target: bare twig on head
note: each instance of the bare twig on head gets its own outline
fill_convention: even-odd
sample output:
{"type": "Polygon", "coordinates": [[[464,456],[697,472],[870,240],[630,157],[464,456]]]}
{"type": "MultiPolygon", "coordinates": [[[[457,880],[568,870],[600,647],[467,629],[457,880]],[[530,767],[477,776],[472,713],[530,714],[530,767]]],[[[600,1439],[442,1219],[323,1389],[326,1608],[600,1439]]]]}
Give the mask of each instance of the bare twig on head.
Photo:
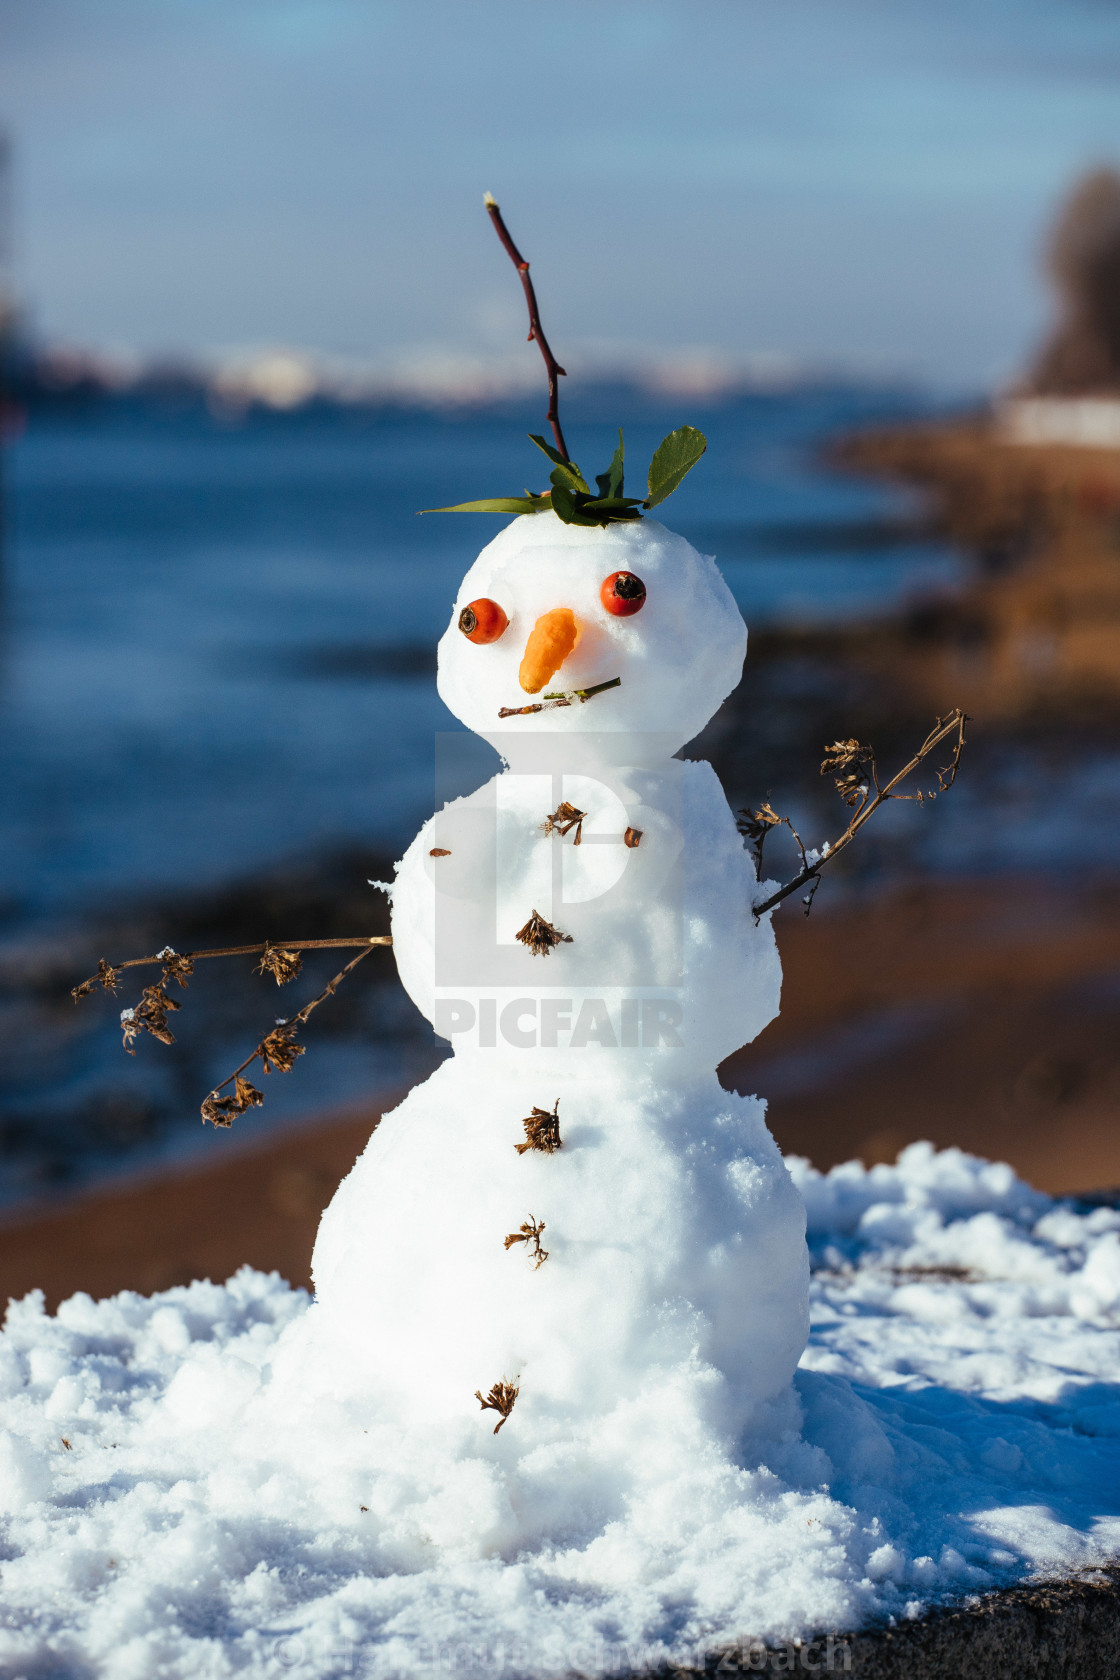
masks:
{"type": "Polygon", "coordinates": [[[807,915],[819,883],[820,870],[848,846],[865,823],[887,800],[898,799],[923,804],[949,789],[955,781],[966,740],[964,730],[970,718],[959,707],[946,717],[940,718],[909,762],[886,785],[880,785],[874,751],[854,739],[830,743],[821,765],[821,775],[832,775],[838,792],[854,812],[844,833],[820,852],[808,852],[787,818],[779,817],[767,803],[758,812],[741,814],[739,829],[753,845],[760,874],[762,846],[771,827],[788,825],[802,856],[801,873],[753,908],[756,919],[802,888],[809,889],[803,901],[807,915]],[[953,742],[950,762],[936,770],[937,788],[908,794],[897,793],[896,789],[917,770],[936,747],[947,739],[953,742]]]}
{"type": "Polygon", "coordinates": [[[536,296],[529,272],[529,262],[523,258],[513,241],[504,222],[498,205],[490,193],[485,193],[484,203],[501,243],[517,269],[522,285],[528,309],[530,326],[528,339],[537,343],[545,363],[549,390],[549,403],[546,417],[552,430],[557,450],[566,462],[570,458],[559,420],[558,403],[558,377],[567,375],[552,353],[541,324],[536,296]]]}

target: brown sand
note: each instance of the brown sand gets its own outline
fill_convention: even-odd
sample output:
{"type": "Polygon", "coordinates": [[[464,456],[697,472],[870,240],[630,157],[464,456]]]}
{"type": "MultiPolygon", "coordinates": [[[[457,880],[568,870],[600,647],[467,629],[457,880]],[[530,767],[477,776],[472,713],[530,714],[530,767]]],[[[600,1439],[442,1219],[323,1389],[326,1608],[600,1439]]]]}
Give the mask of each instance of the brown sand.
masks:
{"type": "MultiPolygon", "coordinates": [[[[917,884],[879,902],[816,911],[808,922],[788,904],[777,917],[785,974],[782,1014],[757,1042],[723,1066],[725,1084],[768,1095],[772,1127],[784,1150],[808,1155],[821,1168],[856,1155],[868,1162],[893,1159],[901,1146],[920,1137],[1008,1161],[1041,1188],[1060,1192],[1120,1185],[1120,884],[1067,890],[1032,877],[986,882],[917,884]]],[[[43,1287],[50,1305],[79,1288],[98,1296],[129,1288],[147,1292],[201,1276],[223,1280],[245,1262],[306,1285],[318,1216],[391,1099],[253,1144],[249,1114],[232,1133],[213,1133],[206,1165],[80,1195],[0,1227],[0,1299],[43,1287]]]]}
{"type": "Polygon", "coordinates": [[[1051,882],[1027,877],[911,887],[886,899],[805,920],[791,916],[779,930],[785,974],[782,1015],[757,1041],[723,1066],[724,1083],[768,1095],[772,1128],[784,1151],[805,1154],[822,1169],[857,1155],[869,1163],[894,1159],[899,1148],[920,1137],[1007,1161],[1038,1187],[1056,1193],[1120,1185],[1120,883],[1064,890],[1051,882]]]}
{"type": "Polygon", "coordinates": [[[881,693],[894,689],[939,712],[958,705],[991,725],[1024,717],[1089,721],[1103,706],[1113,722],[1120,691],[1120,450],[1063,445],[1025,446],[1009,442],[990,421],[899,428],[849,437],[836,446],[838,464],[893,477],[927,492],[941,530],[974,556],[974,579],[957,600],[921,606],[900,623],[857,630],[846,639],[849,657],[874,676],[881,693]]]}
{"type": "Polygon", "coordinates": [[[19,1297],[36,1286],[45,1290],[49,1309],[78,1289],[100,1298],[127,1288],[148,1293],[200,1277],[223,1281],[245,1263],[266,1271],[277,1270],[297,1285],[309,1285],[309,1262],[319,1215],[364,1146],[380,1115],[372,1108],[246,1147],[233,1133],[215,1132],[207,1165],[82,1194],[0,1228],[0,1297],[19,1297]]]}

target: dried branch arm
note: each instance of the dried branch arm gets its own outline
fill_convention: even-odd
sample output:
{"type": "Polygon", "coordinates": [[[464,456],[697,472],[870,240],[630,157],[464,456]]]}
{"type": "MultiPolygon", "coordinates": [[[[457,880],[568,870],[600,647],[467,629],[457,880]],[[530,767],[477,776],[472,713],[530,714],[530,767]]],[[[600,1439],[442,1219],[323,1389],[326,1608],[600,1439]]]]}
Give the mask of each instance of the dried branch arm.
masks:
{"type": "Polygon", "coordinates": [[[501,243],[517,269],[522,285],[528,309],[530,326],[529,341],[537,343],[545,363],[549,390],[549,404],[546,417],[551,427],[557,449],[564,460],[569,462],[570,458],[559,420],[558,405],[558,376],[565,376],[565,370],[557,361],[551,350],[541,324],[536,296],[529,272],[529,262],[523,258],[509,234],[496,201],[488,192],[484,197],[485,206],[501,243]]]}
{"type": "MultiPolygon", "coordinates": [[[[255,944],[182,953],[182,961],[192,964],[200,960],[241,955],[261,955],[274,950],[295,951],[326,949],[351,949],[393,944],[391,935],[294,941],[267,941],[255,944]]],[[[169,953],[165,951],[152,956],[129,959],[113,966],[102,959],[98,972],[73,988],[71,994],[76,1001],[92,992],[98,984],[108,991],[115,990],[114,978],[125,970],[140,966],[152,966],[166,963],[169,953]]]]}
{"type": "Polygon", "coordinates": [[[937,794],[898,795],[895,791],[922,763],[941,742],[954,737],[954,752],[949,765],[938,771],[938,792],[943,792],[953,785],[966,739],[964,732],[969,717],[957,707],[946,719],[938,718],[933,729],[908,763],[885,786],[880,787],[872,760],[870,772],[875,791],[873,796],[868,788],[846,830],[814,863],[805,865],[799,874],[754,908],[755,917],[759,917],[802,888],[816,881],[822,869],[850,844],[859,830],[888,799],[900,797],[920,801],[937,794]]]}
{"type": "Polygon", "coordinates": [[[230,1127],[235,1117],[251,1106],[259,1106],[264,1102],[263,1094],[241,1077],[254,1061],[260,1060],[265,1071],[290,1071],[296,1059],[304,1053],[304,1046],[297,1044],[294,1035],[316,1008],[334,994],[340,984],[377,944],[390,943],[387,939],[371,940],[347,965],[327,983],[321,993],[304,1005],[296,1015],[280,1020],[236,1070],[211,1091],[201,1106],[202,1119],[216,1126],[230,1127]],[[230,1097],[222,1098],[219,1094],[232,1083],[234,1091],[230,1097]]]}

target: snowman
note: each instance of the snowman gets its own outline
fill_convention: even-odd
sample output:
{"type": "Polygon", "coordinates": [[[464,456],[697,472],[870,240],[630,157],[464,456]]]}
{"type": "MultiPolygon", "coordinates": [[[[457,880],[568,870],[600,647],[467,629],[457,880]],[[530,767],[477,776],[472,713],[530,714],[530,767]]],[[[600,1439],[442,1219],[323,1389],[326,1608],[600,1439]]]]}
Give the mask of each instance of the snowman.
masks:
{"type": "Polygon", "coordinates": [[[391,891],[393,947],[403,985],[453,1054],[383,1120],[323,1216],[313,1257],[317,1359],[340,1382],[470,1454],[499,1455],[522,1541],[540,1527],[540,1505],[515,1493],[543,1452],[563,1452],[646,1395],[661,1395],[681,1431],[698,1428],[732,1458],[787,1390],[808,1334],[808,1277],[804,1208],[766,1125],[763,1103],[722,1090],[714,1068],[778,1014],[781,969],[769,919],[751,908],[765,896],[712,766],[675,757],[738,683],[747,644],[743,619],[714,562],[650,517],[567,521],[545,501],[511,521],[467,570],[439,646],[438,691],[456,717],[498,749],[506,768],[473,794],[451,800],[423,827],[399,864],[391,891]]]}

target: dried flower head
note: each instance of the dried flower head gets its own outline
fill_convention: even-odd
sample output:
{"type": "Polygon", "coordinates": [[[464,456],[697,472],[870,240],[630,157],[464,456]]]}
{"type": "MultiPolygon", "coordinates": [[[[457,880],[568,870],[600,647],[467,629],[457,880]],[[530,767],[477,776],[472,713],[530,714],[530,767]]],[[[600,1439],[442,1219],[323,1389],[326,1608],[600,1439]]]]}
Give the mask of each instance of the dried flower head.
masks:
{"type": "Polygon", "coordinates": [[[168,946],[156,954],[163,964],[162,976],[164,985],[173,979],[177,981],[181,988],[186,989],[188,978],[194,973],[194,960],[189,956],[182,956],[168,946]]]}
{"type": "Polygon", "coordinates": [[[629,849],[635,849],[640,845],[644,831],[628,826],[625,831],[623,837],[625,846],[629,849]]]}
{"type": "Polygon", "coordinates": [[[264,1095],[247,1080],[237,1074],[235,1078],[235,1089],[233,1094],[223,1098],[214,1090],[201,1105],[202,1120],[217,1127],[230,1128],[234,1119],[249,1108],[263,1104],[264,1095]]]}
{"type": "Polygon", "coordinates": [[[299,1023],[280,1022],[262,1041],[257,1051],[266,1074],[275,1070],[284,1073],[291,1071],[296,1059],[305,1053],[305,1047],[294,1040],[299,1023]]]}
{"type": "Polygon", "coordinates": [[[501,1415],[493,1433],[497,1434],[513,1410],[519,1391],[516,1378],[513,1384],[503,1380],[492,1385],[488,1395],[484,1398],[480,1391],[475,1391],[475,1396],[480,1402],[482,1409],[493,1409],[501,1415]]]}
{"type": "Polygon", "coordinates": [[[559,1129],[557,1099],[552,1112],[534,1106],[531,1115],[523,1120],[527,1141],[514,1146],[519,1155],[532,1150],[551,1154],[563,1147],[559,1129]]]}
{"type": "Polygon", "coordinates": [[[563,838],[574,828],[575,832],[574,845],[581,845],[582,833],[582,824],[587,815],[569,802],[562,801],[555,812],[548,815],[540,827],[547,836],[557,830],[563,838]]]}
{"type": "Polygon", "coordinates": [[[837,789],[847,806],[854,806],[866,797],[869,785],[875,778],[875,757],[873,748],[854,739],[836,741],[824,747],[825,755],[820,767],[821,776],[832,775],[837,789]]]}
{"type": "Polygon", "coordinates": [[[538,1269],[549,1257],[548,1252],[541,1247],[540,1235],[546,1227],[544,1222],[536,1222],[534,1216],[530,1215],[528,1221],[523,1223],[517,1232],[511,1233],[504,1238],[504,1248],[508,1251],[514,1244],[526,1243],[526,1250],[535,1260],[534,1269],[538,1269]]]}
{"type": "Polygon", "coordinates": [[[302,968],[302,959],[298,952],[281,948],[268,943],[263,952],[258,970],[260,974],[268,973],[272,974],[278,986],[285,984],[297,978],[302,968]]]}
{"type": "Polygon", "coordinates": [[[121,1020],[124,1048],[134,1056],[133,1042],[144,1030],[166,1045],[174,1044],[175,1039],[167,1024],[167,1012],[177,1010],[182,1006],[165,992],[161,983],[145,987],[140,1002],[135,1008],[122,1011],[121,1020]]]}
{"type": "Polygon", "coordinates": [[[751,845],[760,846],[772,828],[780,825],[786,820],[776,813],[769,802],[763,802],[757,810],[743,809],[738,813],[736,825],[739,832],[751,845]]]}
{"type": "Polygon", "coordinates": [[[556,945],[562,942],[572,943],[572,936],[558,930],[534,909],[529,920],[516,935],[517,940],[527,945],[534,955],[548,955],[556,945]]]}
{"type": "Polygon", "coordinates": [[[764,801],[757,810],[743,809],[738,813],[736,824],[738,830],[744,837],[753,852],[757,879],[762,880],[763,851],[767,836],[775,829],[781,826],[787,827],[800,853],[803,867],[806,861],[806,851],[800,836],[789,818],[776,812],[768,801],[764,801]]]}
{"type": "Polygon", "coordinates": [[[104,959],[99,959],[97,974],[72,989],[71,994],[75,1001],[90,994],[99,984],[105,992],[115,993],[120,982],[121,969],[114,968],[104,959]]]}

